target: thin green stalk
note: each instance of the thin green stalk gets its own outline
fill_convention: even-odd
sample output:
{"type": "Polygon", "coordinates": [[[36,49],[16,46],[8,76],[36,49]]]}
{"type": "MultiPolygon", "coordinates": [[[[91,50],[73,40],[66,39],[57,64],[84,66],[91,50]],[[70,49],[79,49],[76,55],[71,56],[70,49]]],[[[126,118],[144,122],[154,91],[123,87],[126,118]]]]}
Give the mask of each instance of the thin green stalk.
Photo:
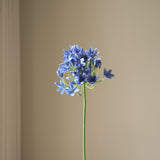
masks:
{"type": "Polygon", "coordinates": [[[83,160],[86,160],[86,156],[85,143],[85,127],[86,113],[86,97],[85,84],[83,84],[83,160]]]}

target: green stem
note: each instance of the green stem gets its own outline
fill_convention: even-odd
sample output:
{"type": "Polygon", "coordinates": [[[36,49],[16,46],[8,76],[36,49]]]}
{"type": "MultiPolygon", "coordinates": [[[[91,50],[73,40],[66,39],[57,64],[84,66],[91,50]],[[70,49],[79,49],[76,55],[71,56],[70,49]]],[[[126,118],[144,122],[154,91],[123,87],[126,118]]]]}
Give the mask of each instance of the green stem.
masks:
{"type": "Polygon", "coordinates": [[[102,79],[96,82],[97,83],[101,82],[105,79],[103,77],[102,79]]]}
{"type": "Polygon", "coordinates": [[[86,156],[85,145],[85,127],[86,113],[86,97],[85,84],[83,84],[83,160],[86,160],[86,156]]]}

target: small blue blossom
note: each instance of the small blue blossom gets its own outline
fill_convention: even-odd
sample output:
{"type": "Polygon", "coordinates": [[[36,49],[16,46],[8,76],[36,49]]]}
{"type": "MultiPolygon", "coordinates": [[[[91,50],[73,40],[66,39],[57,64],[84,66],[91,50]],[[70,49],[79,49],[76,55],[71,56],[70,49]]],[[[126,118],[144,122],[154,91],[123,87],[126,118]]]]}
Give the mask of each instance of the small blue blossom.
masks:
{"type": "Polygon", "coordinates": [[[75,77],[75,82],[76,80],[77,85],[82,85],[84,82],[85,84],[86,78],[84,75],[80,74],[75,77]]]}
{"type": "Polygon", "coordinates": [[[58,87],[57,91],[61,91],[61,94],[63,94],[65,90],[65,84],[61,81],[60,80],[60,84],[56,82],[55,83],[59,88],[58,87]]]}
{"type": "Polygon", "coordinates": [[[66,72],[68,70],[68,66],[63,64],[62,63],[60,68],[59,66],[59,71],[62,73],[66,72]]]}
{"type": "Polygon", "coordinates": [[[113,76],[114,78],[114,74],[111,74],[112,70],[111,69],[107,71],[105,67],[104,69],[104,78],[109,78],[110,80],[113,76]]]}
{"type": "Polygon", "coordinates": [[[63,72],[60,71],[62,70],[57,70],[57,74],[61,79],[63,76],[63,72]]]}
{"type": "Polygon", "coordinates": [[[102,64],[101,59],[102,58],[98,58],[96,59],[95,60],[95,68],[99,68],[98,67],[100,68],[102,64]]]}
{"type": "Polygon", "coordinates": [[[77,91],[78,93],[79,89],[74,87],[74,83],[71,82],[69,85],[69,88],[67,89],[65,89],[66,94],[69,95],[74,96],[77,91]]]}
{"type": "Polygon", "coordinates": [[[76,63],[75,65],[75,69],[77,72],[82,69],[83,65],[80,63],[76,63]]]}
{"type": "Polygon", "coordinates": [[[89,49],[89,51],[86,50],[87,53],[90,58],[94,58],[95,56],[99,54],[99,52],[97,52],[97,48],[93,49],[91,46],[89,49]]]}
{"type": "Polygon", "coordinates": [[[97,81],[98,77],[96,74],[94,76],[90,75],[87,80],[90,84],[93,84],[97,81]]]}
{"type": "MultiPolygon", "coordinates": [[[[104,78],[111,78],[115,75],[111,74],[111,71],[113,70],[106,71],[108,70],[104,69],[104,77],[102,77],[99,81],[98,73],[100,69],[102,64],[101,59],[100,57],[96,58],[96,57],[99,53],[97,50],[97,48],[93,49],[94,48],[90,47],[89,50],[85,50],[77,45],[74,45],[69,47],[69,50],[64,50],[64,60],[60,65],[60,66],[57,71],[57,75],[61,78],[60,83],[55,82],[55,84],[59,87],[58,90],[59,92],[60,90],[62,95],[65,91],[66,93],[67,94],[73,96],[77,92],[78,92],[81,85],[85,84],[88,88],[92,89],[96,83],[98,83],[104,80],[104,78]]],[[[81,93],[78,93],[78,95],[81,95],[81,93]]]]}

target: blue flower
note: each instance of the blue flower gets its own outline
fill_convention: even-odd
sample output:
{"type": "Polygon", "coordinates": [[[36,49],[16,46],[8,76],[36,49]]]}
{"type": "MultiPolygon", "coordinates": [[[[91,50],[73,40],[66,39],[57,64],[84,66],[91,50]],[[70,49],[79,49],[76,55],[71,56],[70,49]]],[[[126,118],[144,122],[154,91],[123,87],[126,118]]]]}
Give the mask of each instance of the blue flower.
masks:
{"type": "Polygon", "coordinates": [[[63,72],[60,71],[62,70],[57,70],[57,75],[61,78],[63,78],[63,72]]]}
{"type": "Polygon", "coordinates": [[[55,83],[59,88],[58,87],[57,91],[61,91],[61,94],[63,94],[65,90],[65,85],[61,80],[60,83],[55,82],[55,83]]]}
{"type": "Polygon", "coordinates": [[[64,60],[60,65],[60,66],[57,71],[57,74],[61,79],[60,83],[54,83],[59,87],[58,90],[59,92],[60,90],[62,95],[64,92],[64,91],[69,95],[75,95],[76,92],[79,91],[79,86],[80,88],[82,84],[84,84],[90,88],[93,88],[96,82],[100,82],[104,80],[104,78],[111,78],[115,75],[111,74],[111,71],[113,70],[106,71],[108,70],[104,69],[104,77],[101,78],[101,80],[98,80],[98,73],[101,66],[102,65],[101,58],[96,58],[99,52],[98,53],[97,48],[93,49],[94,48],[90,47],[89,50],[85,50],[77,45],[74,45],[69,47],[69,50],[64,50],[64,60]],[[92,85],[93,87],[89,87],[92,85]]]}
{"type": "Polygon", "coordinates": [[[81,52],[79,51],[81,50],[78,45],[74,45],[72,46],[70,45],[69,49],[72,53],[76,52],[75,53],[81,52]]]}
{"type": "Polygon", "coordinates": [[[66,70],[67,72],[69,68],[67,68],[69,67],[63,64],[60,65],[62,66],[57,69],[62,73],[66,72],[66,70]]]}
{"type": "Polygon", "coordinates": [[[94,51],[92,47],[90,47],[88,52],[86,49],[86,51],[90,58],[94,58],[95,56],[99,54],[99,52],[97,52],[97,48],[94,49],[94,51]]]}
{"type": "Polygon", "coordinates": [[[112,70],[111,69],[107,71],[105,67],[104,69],[104,78],[109,78],[110,80],[113,76],[114,78],[114,74],[111,74],[112,70]]]}
{"type": "Polygon", "coordinates": [[[75,68],[77,72],[81,70],[82,70],[83,65],[80,63],[76,63],[75,66],[75,68]]]}
{"type": "Polygon", "coordinates": [[[75,78],[77,85],[81,85],[86,82],[86,76],[78,73],[77,74],[75,78]]]}
{"type": "Polygon", "coordinates": [[[93,84],[97,81],[98,77],[96,74],[94,76],[90,75],[87,80],[90,84],[93,84]]]}
{"type": "Polygon", "coordinates": [[[69,88],[67,89],[65,89],[66,94],[69,95],[74,96],[77,91],[78,93],[79,89],[74,87],[74,83],[71,82],[69,85],[69,88]]]}
{"type": "Polygon", "coordinates": [[[83,72],[85,73],[83,73],[86,77],[90,76],[92,71],[91,67],[86,67],[88,68],[84,68],[83,72]]]}
{"type": "Polygon", "coordinates": [[[102,63],[101,60],[101,58],[98,58],[94,60],[95,64],[95,68],[99,68],[98,67],[100,68],[102,63]]]}

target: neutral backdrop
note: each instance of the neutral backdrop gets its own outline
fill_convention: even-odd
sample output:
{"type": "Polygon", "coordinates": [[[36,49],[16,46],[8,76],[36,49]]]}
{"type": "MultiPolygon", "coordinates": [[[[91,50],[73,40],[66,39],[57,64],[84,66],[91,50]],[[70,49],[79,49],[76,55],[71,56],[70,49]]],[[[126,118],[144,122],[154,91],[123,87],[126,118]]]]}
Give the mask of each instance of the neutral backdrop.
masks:
{"type": "Polygon", "coordinates": [[[22,125],[22,160],[82,160],[82,97],[75,96],[61,95],[57,92],[57,88],[54,84],[55,81],[59,81],[56,71],[63,58],[63,49],[68,49],[69,45],[77,44],[81,47],[88,49],[91,46],[99,49],[103,63],[102,67],[111,68],[116,77],[111,80],[106,80],[96,86],[94,90],[87,90],[86,146],[87,156],[87,160],[160,160],[160,54],[160,0],[20,0],[21,26],[21,63],[22,125]]]}

